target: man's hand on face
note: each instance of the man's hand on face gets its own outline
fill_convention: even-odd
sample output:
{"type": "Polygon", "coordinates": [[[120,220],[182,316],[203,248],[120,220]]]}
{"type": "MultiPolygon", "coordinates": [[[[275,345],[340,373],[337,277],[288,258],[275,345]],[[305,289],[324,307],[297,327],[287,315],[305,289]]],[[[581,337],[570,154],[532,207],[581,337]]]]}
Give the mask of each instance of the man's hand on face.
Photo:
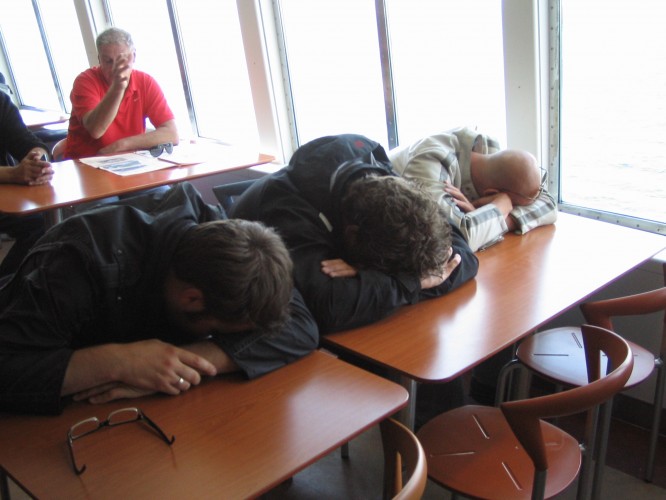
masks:
{"type": "Polygon", "coordinates": [[[115,59],[112,72],[112,80],[111,84],[120,89],[126,89],[129,83],[132,70],[132,54],[121,54],[115,59]]]}

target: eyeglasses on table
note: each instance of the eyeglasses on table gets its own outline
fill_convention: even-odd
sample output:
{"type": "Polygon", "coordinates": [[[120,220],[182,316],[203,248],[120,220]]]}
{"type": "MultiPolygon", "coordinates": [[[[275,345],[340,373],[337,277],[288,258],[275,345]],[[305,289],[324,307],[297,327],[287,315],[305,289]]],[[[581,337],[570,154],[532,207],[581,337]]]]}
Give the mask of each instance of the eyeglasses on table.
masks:
{"type": "Polygon", "coordinates": [[[170,446],[175,440],[175,436],[168,438],[161,428],[144,413],[139,408],[133,407],[129,407],[116,410],[110,413],[104,421],[100,421],[97,417],[92,417],[75,423],[68,431],[68,446],[72,465],[76,474],[80,475],[88,468],[85,464],[79,468],[76,462],[73,444],[75,440],[77,440],[95,432],[105,427],[112,427],[137,422],[144,421],[154,430],[164,442],[170,446]]]}
{"type": "Polygon", "coordinates": [[[171,154],[173,153],[173,144],[169,142],[170,143],[165,143],[159,144],[149,149],[150,154],[154,157],[158,157],[164,153],[171,154]]]}

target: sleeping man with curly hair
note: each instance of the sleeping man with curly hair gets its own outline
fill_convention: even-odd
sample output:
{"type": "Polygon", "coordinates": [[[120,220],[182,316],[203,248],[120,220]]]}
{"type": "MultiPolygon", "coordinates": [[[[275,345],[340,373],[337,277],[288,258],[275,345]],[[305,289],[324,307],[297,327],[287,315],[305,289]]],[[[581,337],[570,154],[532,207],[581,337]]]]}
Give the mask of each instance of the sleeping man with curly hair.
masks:
{"type": "MultiPolygon", "coordinates": [[[[346,134],[319,138],[303,145],[293,155],[288,166],[257,181],[237,199],[230,212],[231,217],[260,221],[278,231],[290,251],[294,266],[294,281],[323,334],[359,327],[382,319],[402,306],[447,293],[475,277],[478,269],[478,261],[458,229],[451,226],[441,208],[424,190],[394,172],[383,148],[377,143],[359,135],[346,134]]],[[[417,400],[417,424],[442,410],[462,404],[462,383],[456,381],[450,384],[427,384],[419,388],[417,400]]]]}
{"type": "Polygon", "coordinates": [[[294,280],[323,334],[362,326],[384,318],[401,306],[447,293],[476,276],[478,261],[460,233],[450,225],[437,204],[423,190],[394,173],[383,147],[361,135],[345,134],[316,139],[300,147],[293,155],[288,166],[257,181],[239,197],[231,209],[230,217],[260,221],[277,230],[289,248],[294,264],[294,280]]]}

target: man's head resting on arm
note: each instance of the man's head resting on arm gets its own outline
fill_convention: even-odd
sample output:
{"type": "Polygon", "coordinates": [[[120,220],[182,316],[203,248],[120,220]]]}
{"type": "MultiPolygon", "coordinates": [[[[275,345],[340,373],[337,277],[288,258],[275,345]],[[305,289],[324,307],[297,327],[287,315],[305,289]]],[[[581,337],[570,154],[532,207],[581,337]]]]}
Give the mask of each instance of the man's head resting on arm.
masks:
{"type": "Polygon", "coordinates": [[[451,227],[438,205],[420,188],[406,179],[398,177],[370,175],[350,182],[341,203],[346,258],[351,265],[361,268],[378,270],[390,274],[396,274],[401,272],[414,273],[420,277],[441,272],[449,257],[451,246],[451,227]]]}
{"type": "Polygon", "coordinates": [[[523,206],[531,204],[539,195],[541,190],[541,173],[535,157],[527,151],[517,150],[503,150],[489,155],[471,153],[471,174],[474,185],[478,193],[483,196],[504,192],[509,195],[514,206],[523,206]]]}
{"type": "Polygon", "coordinates": [[[195,226],[184,235],[175,252],[170,272],[166,282],[165,293],[170,315],[180,326],[193,335],[201,338],[220,333],[257,329],[273,332],[284,326],[289,314],[289,303],[292,291],[292,263],[289,253],[280,237],[272,230],[259,223],[237,219],[208,222],[195,226]]]}

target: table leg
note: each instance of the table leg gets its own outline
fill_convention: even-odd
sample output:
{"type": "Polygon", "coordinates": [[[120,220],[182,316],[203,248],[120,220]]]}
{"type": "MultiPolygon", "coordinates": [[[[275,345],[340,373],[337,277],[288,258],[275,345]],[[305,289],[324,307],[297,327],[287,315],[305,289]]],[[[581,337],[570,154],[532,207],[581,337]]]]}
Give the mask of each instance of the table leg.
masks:
{"type": "Polygon", "coordinates": [[[56,208],[45,212],[45,219],[46,227],[49,228],[53,226],[62,221],[63,217],[61,208],[56,208]]]}
{"type": "Polygon", "coordinates": [[[408,392],[409,398],[406,406],[398,412],[397,419],[412,431],[414,430],[416,406],[417,386],[417,382],[413,379],[404,375],[399,375],[398,381],[408,392]]]}

